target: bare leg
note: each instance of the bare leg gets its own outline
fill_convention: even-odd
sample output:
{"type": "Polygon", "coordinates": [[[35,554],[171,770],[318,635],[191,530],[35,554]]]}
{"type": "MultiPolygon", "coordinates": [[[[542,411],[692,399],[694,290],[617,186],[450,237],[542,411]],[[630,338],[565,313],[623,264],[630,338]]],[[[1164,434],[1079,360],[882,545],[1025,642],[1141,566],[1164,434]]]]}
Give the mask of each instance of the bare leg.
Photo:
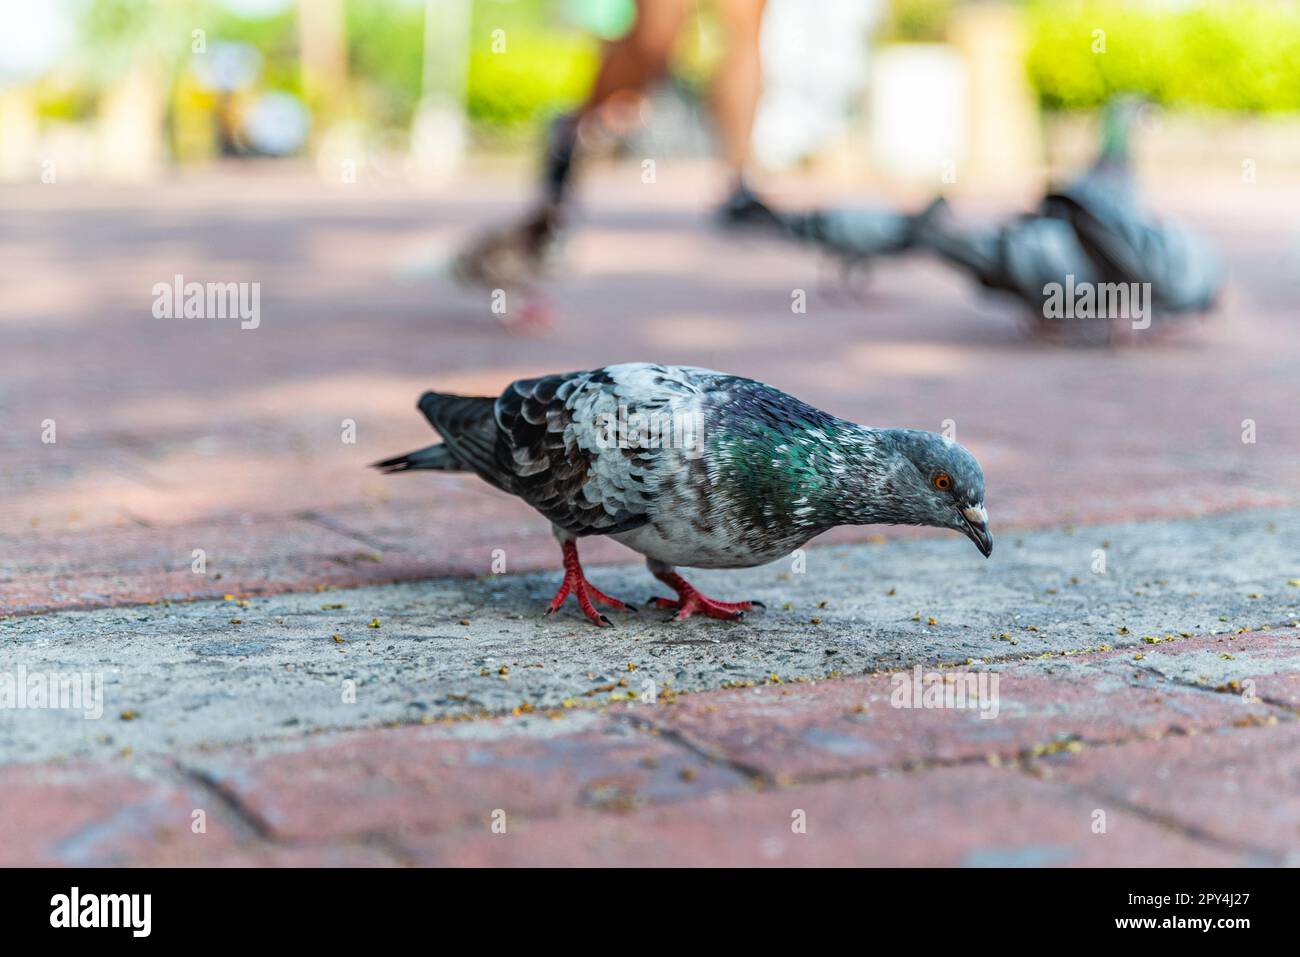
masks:
{"type": "Polygon", "coordinates": [[[688,12],[688,0],[638,0],[636,20],[627,35],[605,47],[593,86],[582,106],[572,115],[557,121],[550,134],[545,181],[548,203],[562,202],[568,182],[580,123],[593,116],[608,125],[619,125],[622,118],[616,114],[620,106],[632,107],[638,104],[642,92],[666,71],[668,61],[688,12]]]}
{"type": "Polygon", "coordinates": [[[752,128],[762,84],[760,45],[760,36],[765,0],[714,0],[727,34],[727,48],[713,85],[713,107],[723,153],[722,157],[733,177],[734,185],[740,186],[749,159],[752,128]]]}
{"type": "MultiPolygon", "coordinates": [[[[636,22],[623,38],[606,46],[592,89],[578,111],[555,120],[549,132],[544,161],[544,200],[521,220],[477,237],[458,257],[453,270],[459,279],[480,287],[527,290],[545,276],[565,217],[565,204],[578,144],[578,126],[588,118],[617,124],[620,104],[637,104],[641,91],[663,73],[689,8],[689,0],[638,0],[636,22]]],[[[536,312],[549,325],[549,319],[535,296],[525,296],[525,319],[536,312]]]]}
{"type": "Polygon", "coordinates": [[[579,112],[587,116],[616,93],[627,91],[639,93],[663,74],[688,11],[688,0],[638,0],[636,20],[626,36],[606,46],[593,87],[579,112]]]}

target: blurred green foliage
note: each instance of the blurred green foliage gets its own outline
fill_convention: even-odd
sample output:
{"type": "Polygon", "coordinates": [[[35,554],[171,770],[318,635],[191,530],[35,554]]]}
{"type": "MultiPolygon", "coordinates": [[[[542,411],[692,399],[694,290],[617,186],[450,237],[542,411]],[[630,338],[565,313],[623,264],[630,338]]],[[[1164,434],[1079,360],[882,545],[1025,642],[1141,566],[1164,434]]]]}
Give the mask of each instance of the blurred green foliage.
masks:
{"type": "Polygon", "coordinates": [[[1208,0],[1203,4],[1136,3],[1131,0],[1083,0],[1076,2],[1033,0],[1030,5],[1031,43],[1026,66],[1043,106],[1049,109],[1095,108],[1115,92],[1132,91],[1169,106],[1210,108],[1247,112],[1300,111],[1300,4],[1287,0],[1208,0]],[[1105,52],[1093,52],[1097,30],[1104,31],[1105,52]]]}
{"type": "Polygon", "coordinates": [[[424,37],[424,7],[418,4],[373,0],[347,0],[346,15],[349,73],[353,86],[359,113],[368,125],[387,127],[403,125],[410,121],[421,95],[424,37]]]}
{"type": "Polygon", "coordinates": [[[470,118],[476,121],[507,127],[530,122],[545,113],[574,107],[588,91],[597,63],[596,52],[579,38],[533,35],[511,49],[509,57],[481,49],[473,49],[470,54],[466,109],[470,118]]]}
{"type": "Polygon", "coordinates": [[[916,43],[943,42],[947,37],[948,20],[955,0],[890,0],[885,21],[881,30],[880,41],[888,43],[916,43]]]}
{"type": "MultiPolygon", "coordinates": [[[[1047,109],[1092,109],[1120,90],[1140,93],[1166,105],[1257,112],[1300,111],[1300,3],[1295,0],[1023,0],[1031,33],[1026,71],[1047,109]],[[1105,52],[1094,52],[1098,31],[1104,31],[1105,52]]],[[[634,15],[633,0],[469,0],[470,20],[466,43],[466,110],[474,122],[491,129],[519,130],[582,101],[597,67],[600,39],[617,37],[634,15]]],[[[75,0],[83,54],[36,85],[42,115],[70,120],[91,114],[96,96],[140,57],[161,57],[169,71],[189,63],[190,32],[197,24],[206,30],[208,43],[241,42],[257,47],[264,59],[259,88],[300,93],[295,3],[270,16],[242,17],[214,0],[75,0]]],[[[419,0],[346,0],[350,111],[369,126],[388,127],[409,123],[422,92],[425,4],[419,0]]],[[[957,0],[890,0],[881,38],[896,42],[942,41],[957,0]]],[[[711,4],[704,3],[683,34],[674,71],[694,88],[706,82],[719,45],[711,4]]]]}
{"type": "Polygon", "coordinates": [[[246,18],[221,5],[209,3],[204,5],[205,15],[203,19],[209,45],[215,42],[244,43],[256,48],[262,56],[262,71],[259,78],[259,86],[266,89],[301,94],[301,80],[297,59],[297,37],[296,14],[292,6],[270,16],[246,18]]]}
{"type": "Polygon", "coordinates": [[[475,0],[472,10],[466,102],[467,114],[475,121],[502,127],[519,126],[547,113],[575,106],[587,93],[598,63],[599,42],[585,31],[563,24],[560,4],[547,0],[521,0],[508,4],[475,0]],[[504,43],[504,51],[494,50],[494,43],[504,43]]]}

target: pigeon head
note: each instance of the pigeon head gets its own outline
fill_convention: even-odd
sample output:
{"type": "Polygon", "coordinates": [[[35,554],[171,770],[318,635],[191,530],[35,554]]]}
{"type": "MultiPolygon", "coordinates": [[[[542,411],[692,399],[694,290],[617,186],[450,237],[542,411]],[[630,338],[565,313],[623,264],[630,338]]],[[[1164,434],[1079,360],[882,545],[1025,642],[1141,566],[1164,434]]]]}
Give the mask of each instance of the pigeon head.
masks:
{"type": "Polygon", "coordinates": [[[887,430],[880,433],[880,443],[887,455],[888,476],[886,482],[890,511],[897,516],[888,520],[898,523],[921,525],[953,529],[967,536],[987,558],[992,552],[992,543],[984,502],[984,479],[981,467],[972,454],[954,441],[932,432],[909,430],[887,430]]]}

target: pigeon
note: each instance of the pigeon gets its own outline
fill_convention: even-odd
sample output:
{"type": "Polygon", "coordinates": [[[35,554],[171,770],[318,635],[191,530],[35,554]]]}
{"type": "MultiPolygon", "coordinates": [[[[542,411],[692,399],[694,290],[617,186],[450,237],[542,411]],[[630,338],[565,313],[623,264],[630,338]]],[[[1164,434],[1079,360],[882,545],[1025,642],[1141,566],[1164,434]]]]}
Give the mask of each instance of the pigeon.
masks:
{"type": "Polygon", "coordinates": [[[635,362],[514,381],[496,398],[425,392],[417,406],[444,441],[373,464],[385,473],[426,470],[474,473],[500,490],[518,496],[549,520],[562,552],[565,575],[546,612],[555,613],[572,593],[585,617],[598,626],[612,623],[595,605],[626,611],[629,605],[600,591],[586,578],[579,560],[577,539],[604,534],[645,556],[649,573],[676,592],[676,598],[652,598],[654,607],[674,610],[677,621],[697,614],[734,622],[761,602],[721,601],[704,595],[676,572],[676,567],[746,568],[777,560],[833,526],[904,523],[954,529],[967,536],[986,557],[992,552],[981,467],[971,453],[947,437],[926,431],[870,428],[833,416],[764,383],[703,368],[635,362]]]}
{"type": "Polygon", "coordinates": [[[451,268],[452,276],[463,285],[474,288],[520,294],[519,322],[513,322],[509,308],[501,314],[508,328],[523,327],[549,328],[553,323],[552,311],[540,288],[542,282],[550,275],[558,258],[561,244],[562,210],[558,204],[544,203],[517,223],[479,235],[456,255],[451,268]]]}
{"type": "Polygon", "coordinates": [[[811,245],[839,260],[844,273],[879,257],[899,254],[912,248],[915,234],[926,219],[939,211],[940,200],[916,214],[907,214],[883,208],[853,207],[800,210],[778,210],[766,204],[742,184],[724,206],[718,218],[729,227],[742,226],[811,245]]]}
{"type": "Polygon", "coordinates": [[[922,212],[912,215],[876,208],[836,208],[778,214],[786,232],[793,237],[811,242],[850,265],[882,256],[898,254],[911,248],[917,228],[939,208],[933,203],[922,212]]]}
{"type": "Polygon", "coordinates": [[[1163,318],[1183,313],[1204,313],[1214,305],[1224,276],[1220,262],[1210,245],[1194,232],[1174,222],[1154,217],[1139,202],[1129,162],[1130,133],[1140,105],[1131,98],[1118,98],[1109,104],[1103,119],[1103,142],[1096,161],[1076,180],[1047,194],[1036,210],[996,227],[965,229],[952,225],[945,202],[938,200],[914,230],[914,243],[972,274],[987,288],[1011,293],[1027,304],[1041,329],[1054,331],[1075,342],[1109,341],[1115,332],[1114,323],[1074,323],[1068,329],[1058,319],[1048,319],[1047,303],[1054,290],[1108,284],[1150,284],[1148,310],[1163,318]]]}
{"type": "Polygon", "coordinates": [[[1213,306],[1224,275],[1220,259],[1202,237],[1173,220],[1155,218],[1141,207],[1131,169],[1130,148],[1131,131],[1144,105],[1138,98],[1124,96],[1111,100],[1103,115],[1103,142],[1098,157],[1087,171],[1071,183],[1046,195],[1041,207],[1043,214],[1067,219],[1090,260],[1098,266],[1108,282],[1151,282],[1153,307],[1165,313],[1204,312],[1213,306]]]}

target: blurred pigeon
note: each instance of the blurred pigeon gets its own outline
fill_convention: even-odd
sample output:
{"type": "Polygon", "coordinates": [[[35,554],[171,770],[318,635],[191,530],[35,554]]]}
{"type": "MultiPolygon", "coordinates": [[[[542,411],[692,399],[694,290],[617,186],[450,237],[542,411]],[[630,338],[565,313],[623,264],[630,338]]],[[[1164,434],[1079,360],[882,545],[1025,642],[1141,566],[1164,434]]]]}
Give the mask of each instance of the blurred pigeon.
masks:
{"type": "MultiPolygon", "coordinates": [[[[538,287],[550,272],[558,256],[561,224],[561,206],[547,202],[515,224],[479,235],[455,257],[451,274],[462,284],[491,291],[517,292],[522,300],[518,321],[523,325],[549,327],[553,322],[550,309],[538,287]]],[[[502,316],[507,325],[511,325],[511,315],[508,311],[502,316]]]]}
{"type": "Polygon", "coordinates": [[[1129,163],[1130,133],[1140,105],[1134,100],[1122,97],[1109,104],[1103,119],[1103,142],[1098,158],[1082,176],[1047,195],[1034,213],[1022,215],[998,227],[962,229],[951,224],[943,200],[936,201],[932,215],[921,218],[914,232],[916,244],[973,274],[985,287],[1012,293],[1026,303],[1042,328],[1053,327],[1074,341],[1109,340],[1117,327],[1111,322],[1066,323],[1050,314],[1047,303],[1063,289],[1099,289],[1104,284],[1149,284],[1150,298],[1144,309],[1160,317],[1187,312],[1204,312],[1214,304],[1223,276],[1219,258],[1202,238],[1178,224],[1155,218],[1140,206],[1129,163]]]}
{"type": "Polygon", "coordinates": [[[565,576],[547,611],[552,614],[572,592],[587,618],[597,625],[611,624],[594,603],[624,611],[628,607],[587,582],[578,559],[577,538],[604,534],[646,556],[650,573],[677,592],[676,599],[654,598],[656,607],[675,609],[677,620],[696,614],[736,621],[757,602],[721,602],[701,594],[673,569],[679,565],[712,568],[752,567],[783,557],[826,529],[845,524],[913,524],[955,529],[970,538],[986,557],[991,551],[981,468],[973,456],[957,443],[931,432],[864,427],[830,415],[760,382],[699,368],[631,363],[514,382],[497,398],[424,393],[418,405],[444,442],[375,464],[382,471],[435,470],[475,473],[501,490],[519,496],[550,520],[562,548],[565,576]]]}
{"type": "Polygon", "coordinates": [[[556,116],[548,126],[543,162],[543,199],[536,209],[511,225],[482,233],[469,242],[453,261],[452,274],[461,284],[497,292],[518,293],[522,301],[517,316],[508,309],[500,315],[507,328],[531,327],[548,328],[553,324],[552,310],[540,289],[541,283],[552,273],[560,257],[568,191],[578,144],[580,117],[575,112],[556,116]]]}
{"type": "Polygon", "coordinates": [[[935,211],[933,206],[914,216],[882,208],[858,207],[784,211],[771,208],[754,194],[742,186],[723,207],[720,218],[725,225],[747,227],[806,242],[839,259],[846,270],[881,256],[898,254],[912,247],[914,235],[921,221],[935,211]]]}
{"type": "Polygon", "coordinates": [[[1130,142],[1132,129],[1144,105],[1134,97],[1117,97],[1108,104],[1103,116],[1103,142],[1098,158],[1085,174],[1061,189],[1049,193],[1042,205],[1043,213],[1067,219],[1089,257],[1110,282],[1151,283],[1154,308],[1164,312],[1204,312],[1213,305],[1223,277],[1222,264],[1207,242],[1194,232],[1168,220],[1157,220],[1140,207],[1130,165],[1130,142]]]}
{"type": "Polygon", "coordinates": [[[786,232],[795,237],[809,241],[839,258],[847,264],[854,264],[880,256],[896,254],[911,248],[918,226],[936,211],[933,204],[918,215],[910,215],[877,208],[844,208],[780,214],[780,219],[786,232]]]}

